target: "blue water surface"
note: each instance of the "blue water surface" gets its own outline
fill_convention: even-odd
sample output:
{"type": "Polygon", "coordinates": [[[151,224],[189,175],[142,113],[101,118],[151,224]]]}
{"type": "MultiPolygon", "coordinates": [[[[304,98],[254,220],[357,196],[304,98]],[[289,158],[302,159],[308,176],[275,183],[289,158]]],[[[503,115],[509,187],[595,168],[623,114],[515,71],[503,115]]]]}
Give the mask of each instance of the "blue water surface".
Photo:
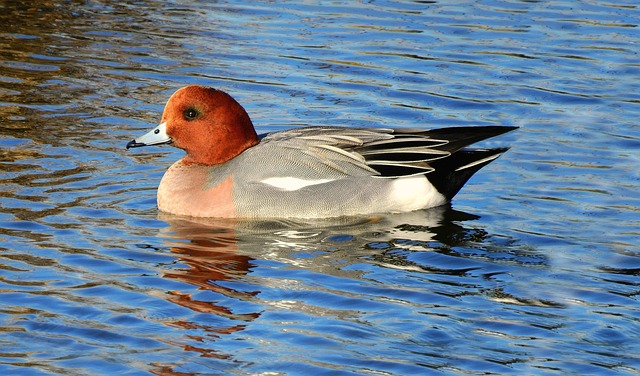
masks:
{"type": "Polygon", "coordinates": [[[264,2],[144,1],[119,3],[105,0],[24,2],[9,0],[0,4],[0,374],[5,375],[362,375],[634,375],[640,372],[640,126],[640,7],[635,1],[481,1],[264,2]],[[171,146],[126,151],[125,143],[157,124],[170,93],[187,84],[211,85],[231,93],[249,112],[259,133],[310,125],[431,128],[449,126],[507,125],[521,128],[482,145],[511,146],[511,150],[474,176],[448,207],[409,213],[303,222],[285,219],[266,221],[192,220],[159,213],[155,205],[156,188],[165,169],[183,153],[171,146]]]}

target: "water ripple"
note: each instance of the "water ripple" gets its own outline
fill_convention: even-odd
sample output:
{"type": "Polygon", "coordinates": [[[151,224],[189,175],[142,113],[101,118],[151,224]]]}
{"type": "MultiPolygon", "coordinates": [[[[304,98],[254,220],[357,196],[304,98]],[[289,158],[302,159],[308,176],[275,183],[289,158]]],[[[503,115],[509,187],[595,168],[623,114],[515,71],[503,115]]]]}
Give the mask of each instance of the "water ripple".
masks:
{"type": "Polygon", "coordinates": [[[583,2],[417,2],[248,4],[172,2],[116,3],[99,1],[81,3],[5,1],[0,7],[3,25],[0,64],[0,374],[269,374],[636,374],[640,368],[638,326],[639,269],[638,120],[637,5],[629,3],[583,2]],[[125,143],[158,122],[165,101],[176,88],[190,82],[227,89],[246,106],[260,133],[305,125],[335,125],[426,128],[457,125],[518,125],[519,131],[484,145],[512,145],[511,150],[472,179],[449,208],[396,215],[321,221],[197,221],[163,215],[155,209],[155,190],[165,168],[182,154],[178,149],[160,148],[131,153],[124,150],[125,143]]]}

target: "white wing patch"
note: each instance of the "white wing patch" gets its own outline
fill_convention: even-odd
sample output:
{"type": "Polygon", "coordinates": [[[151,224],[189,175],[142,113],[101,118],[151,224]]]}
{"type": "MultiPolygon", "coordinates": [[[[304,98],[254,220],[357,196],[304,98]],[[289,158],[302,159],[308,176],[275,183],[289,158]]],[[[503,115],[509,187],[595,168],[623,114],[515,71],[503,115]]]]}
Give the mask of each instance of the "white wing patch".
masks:
{"type": "Polygon", "coordinates": [[[262,183],[285,190],[290,191],[294,191],[308,186],[326,183],[335,180],[333,179],[321,179],[311,180],[303,179],[292,177],[274,177],[272,178],[265,179],[260,182],[262,183]]]}

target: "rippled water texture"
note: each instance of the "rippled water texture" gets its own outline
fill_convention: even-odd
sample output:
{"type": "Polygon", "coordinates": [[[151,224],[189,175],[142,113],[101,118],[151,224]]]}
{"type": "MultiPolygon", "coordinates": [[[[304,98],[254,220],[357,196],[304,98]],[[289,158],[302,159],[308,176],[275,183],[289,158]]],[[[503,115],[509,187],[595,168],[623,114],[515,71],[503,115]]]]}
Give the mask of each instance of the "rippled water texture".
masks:
{"type": "Polygon", "coordinates": [[[0,3],[0,374],[38,375],[133,374],[184,375],[200,374],[541,375],[634,375],[640,372],[640,167],[640,11],[636,1],[466,1],[289,3],[285,6],[250,2],[212,4],[208,2],[11,1],[0,3]],[[521,129],[484,145],[511,145],[512,149],[473,178],[449,207],[406,214],[301,223],[287,220],[263,222],[195,221],[163,215],[155,208],[155,191],[163,172],[182,152],[169,146],[126,151],[125,143],[158,123],[165,102],[174,90],[191,82],[225,89],[245,105],[260,132],[322,124],[359,126],[428,128],[451,125],[517,125],[521,129]]]}

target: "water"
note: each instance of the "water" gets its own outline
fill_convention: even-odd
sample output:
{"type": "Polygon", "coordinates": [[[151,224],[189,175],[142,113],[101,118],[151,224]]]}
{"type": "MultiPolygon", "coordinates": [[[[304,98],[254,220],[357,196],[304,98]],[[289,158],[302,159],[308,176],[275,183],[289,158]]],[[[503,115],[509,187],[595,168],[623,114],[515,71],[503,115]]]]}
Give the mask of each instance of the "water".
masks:
{"type": "Polygon", "coordinates": [[[124,4],[98,0],[75,2],[58,0],[37,2],[4,1],[0,6],[0,369],[2,375],[87,374],[199,374],[544,375],[633,375],[640,371],[639,128],[640,101],[639,8],[635,1],[561,1],[333,2],[321,5],[305,2],[286,4],[140,1],[124,4]],[[126,142],[158,123],[165,101],[174,90],[191,82],[225,89],[246,106],[259,132],[322,124],[382,127],[425,127],[465,125],[518,125],[520,130],[485,144],[513,146],[509,152],[476,175],[447,208],[403,214],[302,223],[285,220],[264,222],[190,221],[157,213],[154,193],[163,171],[182,153],[170,147],[125,151],[126,142]]]}

